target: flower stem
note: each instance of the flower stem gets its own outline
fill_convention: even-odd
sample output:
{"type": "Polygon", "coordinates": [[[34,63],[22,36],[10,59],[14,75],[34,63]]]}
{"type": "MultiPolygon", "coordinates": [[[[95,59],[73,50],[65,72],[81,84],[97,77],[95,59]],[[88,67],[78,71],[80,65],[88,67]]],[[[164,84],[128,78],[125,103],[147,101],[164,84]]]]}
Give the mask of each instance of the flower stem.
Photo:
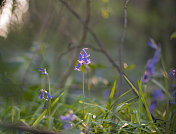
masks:
{"type": "Polygon", "coordinates": [[[83,72],[82,70],[83,74],[83,117],[84,115],[84,63],[83,66],[83,72]]]}
{"type": "MultiPolygon", "coordinates": [[[[50,120],[51,106],[51,99],[48,99],[48,127],[50,130],[50,120]]],[[[51,95],[50,84],[50,78],[48,74],[47,75],[48,79],[49,91],[50,96],[51,95]]]]}
{"type": "Polygon", "coordinates": [[[12,124],[14,120],[14,113],[15,115],[14,106],[14,100],[12,96],[12,124]]]}

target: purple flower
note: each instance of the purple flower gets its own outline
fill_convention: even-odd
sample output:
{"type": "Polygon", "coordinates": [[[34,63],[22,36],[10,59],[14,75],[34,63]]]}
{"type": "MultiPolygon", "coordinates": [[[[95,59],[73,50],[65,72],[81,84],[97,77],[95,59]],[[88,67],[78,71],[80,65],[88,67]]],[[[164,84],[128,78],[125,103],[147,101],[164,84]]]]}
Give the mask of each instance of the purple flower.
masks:
{"type": "Polygon", "coordinates": [[[82,54],[80,52],[80,57],[79,62],[82,62],[83,58],[82,54]]]}
{"type": "Polygon", "coordinates": [[[90,59],[88,59],[85,57],[84,56],[84,60],[86,64],[90,64],[91,63],[90,59]]]}
{"type": "Polygon", "coordinates": [[[174,86],[174,92],[173,95],[175,99],[176,97],[176,83],[174,86]]]}
{"type": "Polygon", "coordinates": [[[149,109],[150,113],[153,113],[155,108],[157,104],[157,102],[156,101],[152,101],[149,109]]]}
{"type": "Polygon", "coordinates": [[[49,93],[49,92],[46,91],[46,92],[48,99],[52,99],[52,98],[49,93]]]}
{"type": "Polygon", "coordinates": [[[69,113],[69,120],[73,121],[77,118],[76,117],[73,112],[72,109],[69,113]]]}
{"type": "Polygon", "coordinates": [[[47,101],[45,101],[43,109],[47,109],[47,101]]]}
{"type": "Polygon", "coordinates": [[[172,82],[175,76],[176,78],[176,69],[174,70],[169,71],[169,76],[172,82]]]}
{"type": "Polygon", "coordinates": [[[44,99],[44,91],[43,88],[40,95],[40,99],[44,99]]]}
{"type": "Polygon", "coordinates": [[[79,69],[81,65],[81,63],[77,63],[79,64],[76,66],[74,70],[76,70],[80,71],[80,69],[79,69]]]}
{"type": "Polygon", "coordinates": [[[85,49],[89,49],[87,48],[83,48],[82,51],[84,55],[85,58],[86,56],[86,58],[90,56],[90,55],[87,54],[85,50],[85,49]]]}
{"type": "Polygon", "coordinates": [[[40,68],[39,71],[43,73],[40,73],[44,75],[48,74],[46,70],[46,68],[40,68]]]}
{"type": "Polygon", "coordinates": [[[143,76],[143,83],[147,83],[149,81],[149,77],[150,77],[148,72],[146,70],[143,76]]]}
{"type": "Polygon", "coordinates": [[[157,62],[160,56],[160,51],[158,50],[156,50],[154,57],[152,59],[148,60],[147,65],[147,70],[149,74],[149,76],[153,76],[154,75],[155,65],[157,62]]]}
{"type": "Polygon", "coordinates": [[[71,127],[71,125],[67,122],[66,124],[65,122],[64,129],[70,129],[71,127]]]}
{"type": "Polygon", "coordinates": [[[82,49],[82,53],[80,52],[80,59],[78,60],[79,63],[78,64],[75,68],[74,70],[77,70],[80,71],[80,67],[82,64],[86,64],[87,65],[91,63],[90,59],[87,59],[87,57],[89,57],[90,55],[88,55],[86,52],[85,49],[87,49],[87,48],[84,48],[82,49]],[[83,54],[82,54],[83,53],[83,54]]]}
{"type": "Polygon", "coordinates": [[[149,46],[154,49],[157,49],[158,48],[156,43],[155,42],[152,38],[149,39],[151,40],[147,42],[148,46],[149,46]]]}
{"type": "Polygon", "coordinates": [[[63,123],[65,121],[69,121],[69,118],[66,116],[60,116],[60,119],[63,123]]]}
{"type": "Polygon", "coordinates": [[[161,90],[155,90],[152,95],[152,100],[156,100],[154,101],[158,100],[161,101],[165,99],[165,96],[161,90]]]}

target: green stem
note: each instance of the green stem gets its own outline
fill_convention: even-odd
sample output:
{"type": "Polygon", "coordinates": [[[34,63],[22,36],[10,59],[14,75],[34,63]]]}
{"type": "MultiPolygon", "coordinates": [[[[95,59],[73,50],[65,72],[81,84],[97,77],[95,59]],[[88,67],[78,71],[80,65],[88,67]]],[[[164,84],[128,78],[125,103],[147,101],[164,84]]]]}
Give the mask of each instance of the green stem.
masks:
{"type": "Polygon", "coordinates": [[[14,108],[14,100],[12,96],[12,124],[14,120],[14,113],[15,115],[14,111],[15,113],[14,108]]]}
{"type": "Polygon", "coordinates": [[[83,74],[83,117],[84,115],[84,63],[83,66],[83,72],[82,70],[83,74]]]}
{"type": "MultiPolygon", "coordinates": [[[[48,128],[50,129],[51,124],[50,126],[50,121],[51,107],[51,99],[49,99],[48,102],[48,110],[47,108],[48,115],[48,119],[47,117],[48,123],[48,128]]],[[[50,96],[51,95],[50,82],[50,78],[48,74],[47,75],[48,79],[49,91],[50,96]]]]}

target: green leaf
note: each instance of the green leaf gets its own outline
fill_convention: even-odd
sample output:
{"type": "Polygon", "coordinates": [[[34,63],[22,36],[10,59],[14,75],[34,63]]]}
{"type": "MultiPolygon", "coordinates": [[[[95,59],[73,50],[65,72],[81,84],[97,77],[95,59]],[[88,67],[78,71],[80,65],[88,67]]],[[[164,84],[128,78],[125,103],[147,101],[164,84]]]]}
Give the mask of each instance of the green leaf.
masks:
{"type": "Polygon", "coordinates": [[[114,82],[113,87],[111,91],[111,94],[110,94],[108,103],[106,107],[109,111],[111,108],[111,106],[113,98],[115,91],[116,86],[117,76],[114,82]]]}
{"type": "Polygon", "coordinates": [[[176,32],[175,32],[171,34],[170,39],[170,40],[175,39],[176,39],[176,32]]]}
{"type": "Polygon", "coordinates": [[[141,77],[140,83],[138,80],[138,85],[141,99],[144,105],[149,119],[152,124],[153,122],[153,120],[148,108],[144,95],[142,89],[142,79],[141,77]]]}

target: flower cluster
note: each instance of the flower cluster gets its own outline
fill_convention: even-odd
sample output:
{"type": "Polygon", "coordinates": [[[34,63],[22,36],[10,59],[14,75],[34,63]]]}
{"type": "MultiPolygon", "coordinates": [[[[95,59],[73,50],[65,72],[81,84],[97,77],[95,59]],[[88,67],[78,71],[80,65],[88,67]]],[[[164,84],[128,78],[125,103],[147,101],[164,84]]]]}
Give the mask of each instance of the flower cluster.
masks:
{"type": "Polygon", "coordinates": [[[155,68],[155,64],[156,64],[160,57],[160,49],[153,40],[154,39],[150,39],[149,43],[148,41],[148,46],[154,49],[155,49],[155,53],[152,59],[149,59],[146,66],[146,70],[143,77],[143,82],[146,83],[149,81],[150,77],[154,75],[155,68]]]}
{"type": "Polygon", "coordinates": [[[90,59],[87,58],[90,56],[90,55],[86,53],[86,51],[85,50],[89,48],[83,48],[81,52],[80,53],[80,59],[78,61],[78,65],[76,66],[74,70],[76,70],[80,71],[80,67],[82,64],[86,64],[87,65],[91,63],[90,59]]]}
{"type": "Polygon", "coordinates": [[[49,74],[47,73],[46,68],[40,68],[39,71],[43,73],[40,74],[47,75],[49,74]]]}
{"type": "Polygon", "coordinates": [[[45,101],[43,109],[46,109],[47,107],[47,101],[50,99],[52,99],[52,97],[49,93],[49,92],[44,89],[41,89],[40,99],[44,99],[45,101]]]}
{"type": "Polygon", "coordinates": [[[69,122],[69,121],[73,121],[77,118],[76,117],[73,112],[72,110],[65,116],[60,116],[60,120],[63,122],[65,122],[64,129],[68,129],[72,127],[71,126],[69,122]]]}

